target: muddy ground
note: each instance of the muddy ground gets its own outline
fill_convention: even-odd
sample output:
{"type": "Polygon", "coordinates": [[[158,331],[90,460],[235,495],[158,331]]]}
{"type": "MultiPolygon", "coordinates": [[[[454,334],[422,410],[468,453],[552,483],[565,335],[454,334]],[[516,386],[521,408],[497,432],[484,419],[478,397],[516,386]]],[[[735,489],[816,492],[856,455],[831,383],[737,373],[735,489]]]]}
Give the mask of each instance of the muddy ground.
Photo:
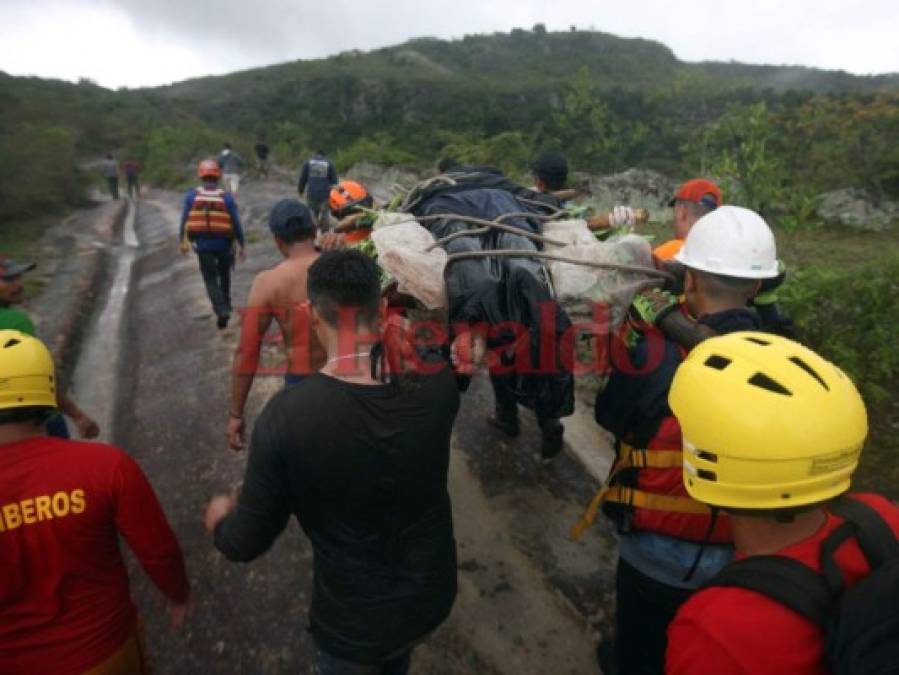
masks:
{"type": "MultiPolygon", "coordinates": [[[[44,306],[58,308],[76,299],[88,313],[73,366],[72,389],[80,404],[104,422],[105,436],[135,456],[152,481],[184,549],[197,607],[188,624],[178,633],[170,632],[156,592],[143,574],[132,564],[133,589],[145,623],[156,673],[311,673],[313,648],[305,627],[311,583],[311,548],[294,523],[267,555],[249,565],[230,564],[214,549],[200,522],[203,505],[212,494],[238,488],[247,456],[231,452],[225,443],[230,360],[238,335],[237,325],[217,332],[195,258],[178,256],[176,237],[180,195],[148,189],[110,236],[90,239],[105,255],[101,287],[89,297],[64,288],[44,306]]],[[[493,404],[488,380],[479,376],[465,395],[454,438],[450,478],[459,554],[460,593],[450,619],[414,654],[413,674],[582,674],[599,672],[594,653],[596,641],[608,628],[612,605],[614,541],[604,525],[595,526],[581,542],[569,542],[566,534],[597,486],[593,477],[611,461],[608,443],[595,426],[585,402],[567,422],[569,449],[548,467],[536,460],[539,436],[533,416],[522,410],[523,434],[509,441],[487,426],[484,419],[493,404]]],[[[235,270],[233,298],[236,307],[244,301],[254,274],[278,261],[264,220],[274,200],[294,193],[290,183],[246,182],[237,196],[249,240],[248,259],[235,270]]],[[[274,377],[258,378],[246,412],[251,421],[281,382],[274,377]]],[[[78,218],[86,222],[113,208],[106,206],[78,218]]]]}

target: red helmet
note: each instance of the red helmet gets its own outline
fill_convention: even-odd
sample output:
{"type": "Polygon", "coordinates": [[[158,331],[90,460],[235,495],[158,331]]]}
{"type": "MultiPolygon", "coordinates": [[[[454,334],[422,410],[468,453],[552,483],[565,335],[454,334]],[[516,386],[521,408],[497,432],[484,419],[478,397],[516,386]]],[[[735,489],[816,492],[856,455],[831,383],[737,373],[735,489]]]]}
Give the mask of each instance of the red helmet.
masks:
{"type": "Polygon", "coordinates": [[[212,159],[203,159],[199,164],[197,173],[200,178],[205,178],[210,177],[219,178],[221,174],[221,170],[217,162],[212,159]]]}
{"type": "Polygon", "coordinates": [[[354,212],[357,207],[371,207],[373,204],[373,200],[364,186],[360,183],[354,181],[344,180],[339,183],[331,189],[329,200],[330,210],[335,217],[342,218],[354,212]]]}

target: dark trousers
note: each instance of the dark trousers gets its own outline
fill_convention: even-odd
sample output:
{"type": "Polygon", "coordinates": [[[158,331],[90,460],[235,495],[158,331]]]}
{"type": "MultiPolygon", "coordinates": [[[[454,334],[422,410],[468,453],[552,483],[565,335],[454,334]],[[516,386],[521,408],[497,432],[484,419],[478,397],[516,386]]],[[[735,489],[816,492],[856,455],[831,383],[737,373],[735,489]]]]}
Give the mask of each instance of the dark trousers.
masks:
{"type": "Polygon", "coordinates": [[[330,229],[330,210],[328,196],[321,201],[310,197],[307,200],[307,204],[313,215],[317,227],[322,231],[326,231],[330,229]]]}
{"type": "Polygon", "coordinates": [[[411,651],[406,651],[390,659],[379,664],[369,665],[353,663],[328,654],[319,648],[317,652],[315,675],[408,675],[411,663],[411,651]]]}
{"type": "Polygon", "coordinates": [[[681,605],[690,597],[692,591],[665,585],[643,574],[619,558],[616,577],[617,609],[616,615],[617,625],[616,652],[618,667],[618,675],[664,675],[665,652],[667,645],[667,629],[681,605]]]}
{"type": "Polygon", "coordinates": [[[126,174],[128,191],[129,196],[133,197],[139,194],[139,180],[137,175],[128,174],[127,176],[126,174]]]}
{"type": "MultiPolygon", "coordinates": [[[[518,404],[513,391],[514,376],[490,374],[490,379],[494,392],[497,417],[507,419],[517,418],[518,410],[518,404]]],[[[536,419],[542,431],[558,425],[558,418],[543,416],[535,412],[536,419]]]]}
{"type": "Polygon", "coordinates": [[[211,302],[216,316],[220,317],[229,316],[231,311],[230,288],[230,279],[233,256],[229,250],[222,252],[198,252],[198,257],[200,270],[206,286],[207,293],[211,302]]]}
{"type": "Polygon", "coordinates": [[[119,182],[117,177],[107,177],[107,180],[110,193],[113,199],[117,200],[119,197],[119,182]]]}

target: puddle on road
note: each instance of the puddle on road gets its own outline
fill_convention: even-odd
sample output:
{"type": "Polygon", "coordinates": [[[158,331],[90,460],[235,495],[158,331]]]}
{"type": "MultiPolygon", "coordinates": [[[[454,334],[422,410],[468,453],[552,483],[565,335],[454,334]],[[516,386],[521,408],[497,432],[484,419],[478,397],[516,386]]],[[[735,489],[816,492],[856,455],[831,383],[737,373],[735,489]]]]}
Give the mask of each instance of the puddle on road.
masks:
{"type": "Polygon", "coordinates": [[[78,360],[72,377],[71,394],[87,414],[96,420],[101,430],[100,440],[114,442],[116,432],[114,421],[117,399],[117,377],[122,357],[122,337],[124,312],[131,283],[132,267],[140,245],[135,228],[137,206],[129,197],[127,215],[124,223],[121,243],[109,248],[106,253],[113,256],[114,275],[105,295],[103,303],[96,308],[81,343],[78,360]]]}

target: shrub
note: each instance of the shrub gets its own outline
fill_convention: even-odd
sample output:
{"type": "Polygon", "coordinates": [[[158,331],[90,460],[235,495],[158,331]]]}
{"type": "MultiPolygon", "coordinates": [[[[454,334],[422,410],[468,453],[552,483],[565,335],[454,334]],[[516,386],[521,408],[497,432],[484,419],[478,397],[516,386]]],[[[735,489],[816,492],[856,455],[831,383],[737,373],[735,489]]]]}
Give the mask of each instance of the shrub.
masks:
{"type": "Polygon", "coordinates": [[[803,342],[837,364],[851,375],[870,404],[878,405],[886,401],[899,373],[899,350],[896,346],[896,337],[899,333],[899,254],[893,253],[853,269],[815,267],[800,271],[788,280],[780,294],[785,307],[795,320],[803,342]]]}

